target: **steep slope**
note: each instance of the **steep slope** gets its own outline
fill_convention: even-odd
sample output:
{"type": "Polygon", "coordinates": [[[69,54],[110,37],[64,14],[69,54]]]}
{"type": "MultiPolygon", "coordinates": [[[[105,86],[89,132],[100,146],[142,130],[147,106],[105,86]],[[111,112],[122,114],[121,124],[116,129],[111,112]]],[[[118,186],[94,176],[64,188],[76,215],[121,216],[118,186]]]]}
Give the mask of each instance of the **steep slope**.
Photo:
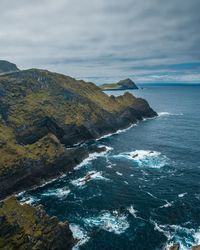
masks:
{"type": "Polygon", "coordinates": [[[27,204],[21,205],[18,203],[14,197],[11,197],[0,203],[0,249],[19,250],[30,249],[41,250],[48,249],[52,249],[67,250],[72,248],[74,241],[71,231],[70,231],[68,222],[61,223],[54,217],[49,217],[45,212],[41,206],[34,208],[27,204]]]}
{"type": "Polygon", "coordinates": [[[12,72],[16,71],[20,71],[19,70],[15,64],[9,62],[4,60],[0,60],[0,74],[12,72]]]}
{"type": "Polygon", "coordinates": [[[117,129],[126,127],[144,117],[152,117],[156,115],[145,100],[135,97],[128,93],[118,97],[109,96],[104,93],[95,84],[82,81],[78,81],[68,76],[50,72],[45,70],[31,69],[0,76],[0,180],[1,184],[0,189],[0,197],[4,197],[17,190],[37,184],[43,181],[71,168],[77,164],[84,158],[88,156],[88,151],[84,148],[65,149],[75,144],[80,143],[86,140],[97,138],[107,133],[115,132],[117,129]]]}
{"type": "Polygon", "coordinates": [[[118,81],[120,82],[108,84],[104,84],[100,86],[102,90],[123,90],[134,89],[138,89],[137,85],[129,78],[126,79],[118,81]]]}

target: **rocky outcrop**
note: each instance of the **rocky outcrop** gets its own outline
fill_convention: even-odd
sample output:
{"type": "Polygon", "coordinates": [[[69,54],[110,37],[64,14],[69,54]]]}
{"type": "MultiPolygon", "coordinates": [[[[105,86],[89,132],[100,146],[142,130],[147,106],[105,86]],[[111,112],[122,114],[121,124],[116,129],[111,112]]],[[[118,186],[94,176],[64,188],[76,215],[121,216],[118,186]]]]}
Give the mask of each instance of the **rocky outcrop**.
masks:
{"type": "Polygon", "coordinates": [[[11,72],[19,71],[19,70],[15,64],[9,62],[4,60],[0,60],[0,74],[3,74],[11,72]]]}
{"type": "Polygon", "coordinates": [[[100,86],[102,90],[126,90],[131,89],[129,90],[133,89],[131,90],[136,89],[138,89],[137,85],[129,78],[126,79],[118,81],[120,82],[108,84],[104,84],[100,86]]]}
{"type": "Polygon", "coordinates": [[[62,250],[67,250],[71,249],[75,241],[69,228],[69,224],[67,221],[62,223],[58,221],[56,217],[49,217],[45,212],[41,206],[34,208],[27,204],[22,205],[18,203],[14,197],[11,197],[0,203],[0,249],[19,250],[29,249],[40,250],[48,249],[55,250],[57,249],[62,250]]]}

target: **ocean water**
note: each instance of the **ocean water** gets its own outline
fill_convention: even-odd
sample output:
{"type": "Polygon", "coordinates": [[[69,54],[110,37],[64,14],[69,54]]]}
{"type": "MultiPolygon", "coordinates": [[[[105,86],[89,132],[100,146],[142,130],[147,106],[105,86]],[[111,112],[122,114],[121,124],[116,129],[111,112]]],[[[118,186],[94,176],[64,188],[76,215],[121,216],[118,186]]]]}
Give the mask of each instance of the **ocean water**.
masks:
{"type": "MultiPolygon", "coordinates": [[[[158,118],[145,120],[130,128],[96,141],[97,146],[107,145],[107,152],[103,154],[93,154],[71,173],[41,187],[28,191],[19,194],[18,198],[23,202],[35,205],[42,204],[49,215],[55,215],[61,220],[69,220],[74,236],[80,239],[74,249],[93,250],[97,249],[122,250],[146,250],[167,249],[172,243],[180,243],[181,250],[190,249],[191,245],[200,244],[200,107],[200,87],[151,87],[136,91],[132,91],[134,95],[144,97],[159,114],[158,118]]],[[[120,95],[121,91],[116,91],[111,94],[120,95]]]]}

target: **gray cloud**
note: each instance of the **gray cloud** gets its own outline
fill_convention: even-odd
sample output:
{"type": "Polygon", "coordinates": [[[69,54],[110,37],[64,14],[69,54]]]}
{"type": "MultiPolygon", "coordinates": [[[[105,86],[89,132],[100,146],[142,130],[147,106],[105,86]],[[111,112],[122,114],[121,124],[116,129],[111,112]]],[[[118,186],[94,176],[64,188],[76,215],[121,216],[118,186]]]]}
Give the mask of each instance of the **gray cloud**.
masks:
{"type": "Polygon", "coordinates": [[[1,12],[0,21],[0,55],[2,59],[6,59],[16,63],[20,68],[38,67],[60,72],[80,78],[93,79],[99,82],[106,80],[111,81],[125,77],[133,77],[137,82],[168,81],[185,81],[198,82],[200,78],[199,67],[185,67],[185,64],[200,63],[200,34],[199,30],[200,16],[200,0],[170,0],[166,1],[158,0],[112,0],[108,1],[104,0],[28,0],[1,0],[0,5],[1,12]],[[180,65],[174,68],[169,65],[180,65]]]}

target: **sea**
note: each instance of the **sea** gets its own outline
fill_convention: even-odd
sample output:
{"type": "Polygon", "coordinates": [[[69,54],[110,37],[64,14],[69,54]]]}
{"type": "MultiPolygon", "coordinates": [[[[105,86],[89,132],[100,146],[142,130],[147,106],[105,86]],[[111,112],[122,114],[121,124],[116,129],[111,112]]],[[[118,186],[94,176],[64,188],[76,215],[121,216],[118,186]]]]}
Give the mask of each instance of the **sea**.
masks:
{"type": "MultiPolygon", "coordinates": [[[[94,142],[99,147],[106,146],[106,152],[92,154],[71,172],[42,186],[17,194],[21,203],[28,203],[36,206],[41,203],[49,216],[56,216],[62,221],[68,220],[74,236],[78,241],[73,249],[94,250],[152,250],[167,249],[175,243],[180,243],[180,250],[188,250],[194,245],[200,244],[200,87],[190,86],[149,86],[142,89],[130,91],[135,96],[145,98],[158,114],[158,118],[146,119],[128,128],[106,136],[99,139],[94,142]]],[[[113,91],[106,94],[118,95],[123,94],[123,91],[113,91]]]]}

